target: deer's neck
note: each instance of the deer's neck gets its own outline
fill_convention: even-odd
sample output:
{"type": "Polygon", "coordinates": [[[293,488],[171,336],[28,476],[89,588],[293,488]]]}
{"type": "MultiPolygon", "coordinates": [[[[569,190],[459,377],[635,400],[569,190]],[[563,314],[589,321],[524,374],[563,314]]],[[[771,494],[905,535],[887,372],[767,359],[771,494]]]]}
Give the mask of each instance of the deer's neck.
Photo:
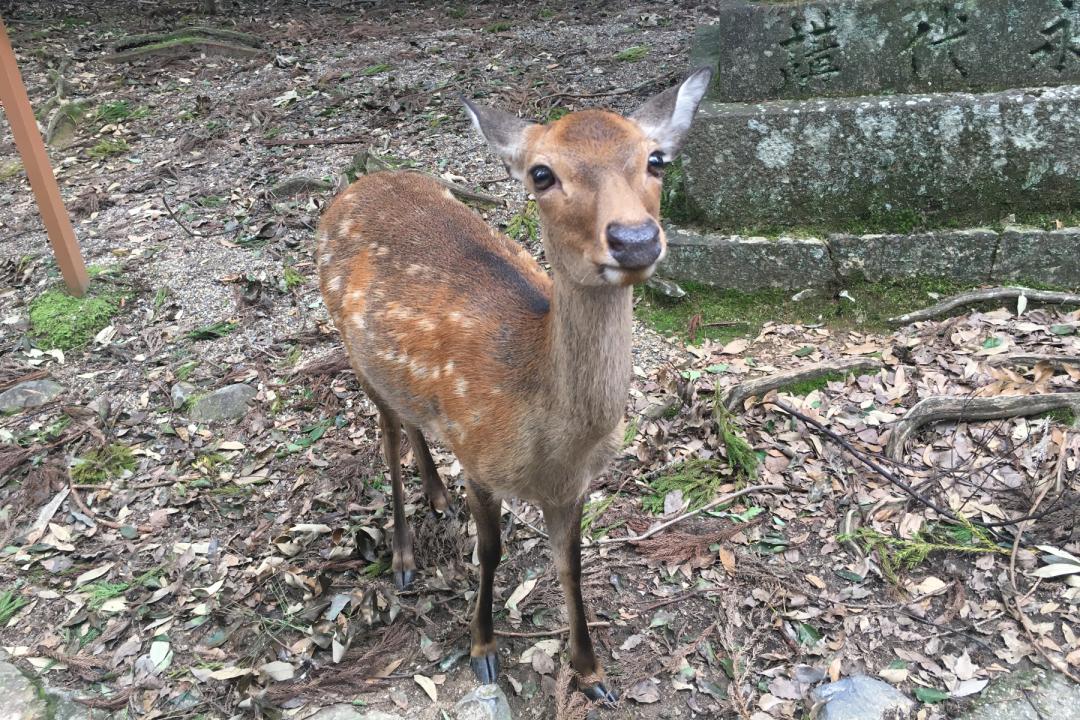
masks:
{"type": "Polygon", "coordinates": [[[609,434],[622,418],[631,376],[632,362],[632,290],[628,287],[582,287],[555,274],[549,330],[553,361],[552,388],[554,399],[565,405],[561,409],[569,415],[568,420],[587,436],[609,434]]]}

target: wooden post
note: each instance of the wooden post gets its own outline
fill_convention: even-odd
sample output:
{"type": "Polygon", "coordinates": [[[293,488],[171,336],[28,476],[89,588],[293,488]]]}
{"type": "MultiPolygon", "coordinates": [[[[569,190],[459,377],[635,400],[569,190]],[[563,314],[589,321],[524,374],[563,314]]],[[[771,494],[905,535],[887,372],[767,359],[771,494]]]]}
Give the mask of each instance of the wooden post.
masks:
{"type": "Polygon", "coordinates": [[[89,281],[83,258],[54,176],[49,159],[18,69],[15,56],[4,24],[0,18],[0,97],[41,214],[54,253],[69,291],[79,298],[85,294],[89,281]]]}

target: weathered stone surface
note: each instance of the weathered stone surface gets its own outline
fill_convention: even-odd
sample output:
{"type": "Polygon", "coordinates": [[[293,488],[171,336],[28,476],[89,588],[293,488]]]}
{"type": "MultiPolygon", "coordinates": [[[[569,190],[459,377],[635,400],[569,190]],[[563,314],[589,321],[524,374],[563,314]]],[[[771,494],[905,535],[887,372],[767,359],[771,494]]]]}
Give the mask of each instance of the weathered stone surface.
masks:
{"type": "Polygon", "coordinates": [[[404,720],[401,716],[376,710],[363,711],[359,708],[345,704],[337,704],[323,708],[308,718],[308,720],[404,720]]]}
{"type": "Polygon", "coordinates": [[[0,413],[14,412],[24,408],[31,408],[40,406],[52,401],[65,390],[64,386],[52,380],[44,379],[20,383],[0,393],[0,413]]]}
{"type": "Polygon", "coordinates": [[[994,277],[1003,280],[1037,280],[1047,284],[1071,287],[1080,284],[1080,229],[1072,229],[1048,232],[1016,230],[1007,230],[1001,234],[1000,244],[994,270],[994,277]]]}
{"type": "Polygon", "coordinates": [[[813,692],[814,700],[827,702],[817,717],[821,720],[878,720],[891,711],[899,710],[906,713],[913,709],[914,702],[891,685],[874,678],[856,675],[816,688],[813,692]]]}
{"type": "Polygon", "coordinates": [[[237,419],[244,416],[248,409],[248,404],[257,394],[257,390],[249,385],[239,383],[226,386],[194,400],[188,414],[191,420],[198,422],[211,422],[224,420],[237,419]]]}
{"type": "Polygon", "coordinates": [[[932,231],[907,235],[855,235],[833,234],[823,240],[811,238],[770,240],[732,235],[703,233],[668,226],[669,254],[658,270],[662,276],[680,282],[695,282],[720,288],[748,291],[771,287],[790,289],[816,287],[862,279],[874,281],[920,277],[937,277],[972,283],[1033,283],[1080,289],[1080,227],[1055,231],[1015,228],[999,232],[986,229],[932,231]]]}
{"type": "Polygon", "coordinates": [[[855,221],[903,220],[917,214],[945,221],[982,220],[988,211],[1000,217],[1010,212],[1078,206],[1080,194],[1080,85],[1027,91],[1013,90],[982,95],[948,94],[771,102],[752,105],[703,103],[685,148],[683,171],[687,195],[710,227],[728,229],[749,227],[833,224],[843,226],[855,221]]]}
{"type": "Polygon", "coordinates": [[[970,711],[961,716],[960,720],[1062,720],[1080,718],[1080,686],[1070,683],[1063,675],[1039,670],[1013,672],[991,683],[978,698],[970,711]]]}
{"type": "Polygon", "coordinates": [[[11,720],[43,720],[46,716],[46,706],[45,701],[39,698],[37,690],[31,681],[22,674],[16,666],[6,662],[0,662],[0,698],[2,698],[2,716],[11,720]]]}
{"type": "Polygon", "coordinates": [[[505,693],[497,684],[486,684],[478,687],[461,699],[455,706],[454,716],[455,720],[512,720],[510,708],[505,693]]]}
{"type": "Polygon", "coordinates": [[[176,383],[171,387],[170,394],[171,403],[174,409],[179,409],[183,407],[196,391],[195,386],[187,382],[181,381],[176,383]]]}
{"type": "Polygon", "coordinates": [[[782,238],[774,241],[763,238],[700,234],[692,231],[668,227],[666,232],[668,241],[668,255],[658,271],[663,275],[675,279],[746,291],[752,291],[770,287],[794,289],[827,284],[834,276],[826,245],[822,240],[782,238]]]}
{"type": "MultiPolygon", "coordinates": [[[[993,268],[999,240],[999,235],[991,230],[972,230],[924,233],[905,235],[871,235],[859,236],[839,234],[830,235],[827,241],[837,274],[842,277],[863,277],[871,281],[911,277],[946,277],[972,283],[987,282],[993,275],[993,268]]],[[[1079,271],[1074,279],[1080,279],[1079,271]]]]}
{"type": "Polygon", "coordinates": [[[989,90],[1080,82],[1080,6],[1071,0],[818,0],[810,2],[744,2],[725,4],[718,23],[698,29],[692,54],[695,64],[709,64],[716,69],[711,97],[727,102],[893,93],[989,90]]]}

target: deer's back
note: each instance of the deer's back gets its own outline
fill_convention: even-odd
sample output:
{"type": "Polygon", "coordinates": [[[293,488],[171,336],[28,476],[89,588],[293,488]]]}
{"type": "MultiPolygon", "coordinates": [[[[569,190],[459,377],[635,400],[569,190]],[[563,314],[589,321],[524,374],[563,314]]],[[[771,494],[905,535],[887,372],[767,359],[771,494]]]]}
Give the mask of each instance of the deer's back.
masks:
{"type": "Polygon", "coordinates": [[[538,361],[545,353],[551,281],[528,252],[494,230],[435,181],[417,173],[393,172],[364,176],[342,193],[325,213],[320,224],[318,259],[323,296],[362,383],[409,423],[434,432],[450,445],[467,469],[486,475],[481,465],[511,446],[529,424],[527,400],[542,390],[544,370],[538,361]]]}

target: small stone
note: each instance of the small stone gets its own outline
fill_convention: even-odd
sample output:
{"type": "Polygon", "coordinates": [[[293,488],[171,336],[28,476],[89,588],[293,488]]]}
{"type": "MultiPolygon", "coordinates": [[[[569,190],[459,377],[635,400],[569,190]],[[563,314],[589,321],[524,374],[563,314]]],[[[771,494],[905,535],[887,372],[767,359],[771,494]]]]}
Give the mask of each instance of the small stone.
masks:
{"type": "Polygon", "coordinates": [[[497,684],[487,684],[477,688],[461,699],[455,706],[455,720],[512,720],[510,708],[506,697],[503,691],[497,684]]]}
{"type": "Polygon", "coordinates": [[[51,380],[36,380],[20,383],[0,394],[0,413],[6,413],[15,412],[21,409],[37,407],[49,403],[65,391],[65,387],[51,380]]]}
{"type": "Polygon", "coordinates": [[[391,714],[376,710],[363,712],[358,708],[345,704],[336,704],[322,709],[310,716],[307,720],[404,720],[399,715],[391,714]]]}
{"type": "Polygon", "coordinates": [[[823,701],[827,703],[818,717],[822,720],[879,720],[892,710],[899,710],[904,713],[910,712],[914,706],[914,702],[892,686],[879,680],[865,676],[857,675],[815,689],[813,693],[815,701],[823,701]]]}
{"type": "Polygon", "coordinates": [[[46,704],[44,700],[39,699],[37,691],[33,683],[16,667],[10,663],[0,662],[0,698],[3,698],[3,716],[12,720],[43,720],[46,716],[46,704]]]}
{"type": "Polygon", "coordinates": [[[170,394],[173,409],[179,409],[183,407],[196,390],[195,386],[190,383],[181,381],[173,385],[171,389],[170,394]]]}
{"type": "Polygon", "coordinates": [[[190,419],[196,422],[211,422],[242,418],[248,410],[248,403],[256,396],[258,391],[249,385],[237,383],[225,387],[198,398],[193,401],[189,414],[190,419]]]}

